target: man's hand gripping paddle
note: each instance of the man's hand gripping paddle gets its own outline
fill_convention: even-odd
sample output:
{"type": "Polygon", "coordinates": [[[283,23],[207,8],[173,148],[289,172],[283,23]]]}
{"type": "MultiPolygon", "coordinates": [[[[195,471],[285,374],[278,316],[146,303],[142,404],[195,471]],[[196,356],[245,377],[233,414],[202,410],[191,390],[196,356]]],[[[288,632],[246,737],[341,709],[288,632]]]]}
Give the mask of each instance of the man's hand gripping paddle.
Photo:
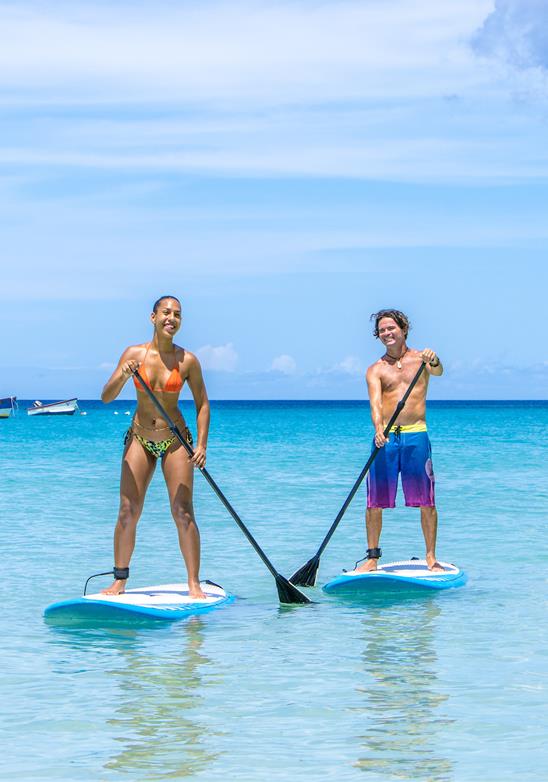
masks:
{"type": "MultiPolygon", "coordinates": [[[[328,544],[343,516],[380,450],[376,445],[361,472],[315,555],[290,577],[289,581],[298,586],[315,586],[321,556],[328,544]]],[[[388,437],[389,433],[397,418],[403,409],[409,396],[427,364],[423,362],[402,398],[398,403],[393,414],[383,432],[384,436],[388,437]]]]}
{"type": "MultiPolygon", "coordinates": [[[[286,604],[302,604],[312,602],[275,569],[261,548],[204,466],[200,471],[213,490],[240,528],[274,578],[276,583],[280,602],[286,604]]],[[[167,423],[174,436],[178,439],[189,455],[193,458],[194,452],[152,391],[145,383],[137,369],[133,374],[167,423]]]]}

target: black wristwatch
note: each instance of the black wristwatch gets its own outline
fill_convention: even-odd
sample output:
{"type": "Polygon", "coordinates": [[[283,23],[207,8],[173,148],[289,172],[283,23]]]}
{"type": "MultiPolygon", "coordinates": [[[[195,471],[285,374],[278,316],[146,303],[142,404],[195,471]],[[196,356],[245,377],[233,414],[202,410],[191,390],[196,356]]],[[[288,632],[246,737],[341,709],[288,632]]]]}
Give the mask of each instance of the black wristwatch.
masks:
{"type": "Polygon", "coordinates": [[[429,363],[432,368],[437,368],[440,364],[441,363],[439,357],[436,357],[436,363],[430,362],[429,363]]]}

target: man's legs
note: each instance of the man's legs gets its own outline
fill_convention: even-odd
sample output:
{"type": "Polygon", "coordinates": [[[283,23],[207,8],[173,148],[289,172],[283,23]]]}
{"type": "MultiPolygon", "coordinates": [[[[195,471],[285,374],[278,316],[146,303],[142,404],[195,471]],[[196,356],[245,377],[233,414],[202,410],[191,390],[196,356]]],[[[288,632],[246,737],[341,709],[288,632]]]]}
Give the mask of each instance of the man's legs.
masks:
{"type": "MultiPolygon", "coordinates": [[[[366,523],[367,541],[368,549],[378,548],[379,544],[382,527],[382,508],[367,508],[366,513],[366,523]]],[[[362,564],[356,568],[356,572],[369,572],[377,569],[377,559],[368,559],[362,564]]]]}
{"type": "Polygon", "coordinates": [[[426,549],[426,559],[429,569],[435,572],[443,572],[443,569],[436,560],[435,550],[436,544],[438,516],[436,507],[432,506],[420,506],[421,516],[421,523],[426,549]]]}
{"type": "Polygon", "coordinates": [[[432,460],[432,453],[428,433],[424,432],[402,433],[401,468],[401,475],[406,507],[420,507],[421,517],[421,523],[426,549],[426,559],[429,569],[435,572],[444,571],[437,562],[435,554],[438,518],[435,502],[435,481],[432,460]]]}
{"type": "MultiPolygon", "coordinates": [[[[371,466],[367,479],[367,499],[366,522],[367,541],[368,549],[374,549],[378,547],[382,528],[382,513],[384,508],[394,508],[398,482],[399,466],[399,440],[391,433],[388,444],[381,448],[371,466]]],[[[356,572],[369,572],[377,569],[377,559],[368,559],[356,569],[356,572]]]]}

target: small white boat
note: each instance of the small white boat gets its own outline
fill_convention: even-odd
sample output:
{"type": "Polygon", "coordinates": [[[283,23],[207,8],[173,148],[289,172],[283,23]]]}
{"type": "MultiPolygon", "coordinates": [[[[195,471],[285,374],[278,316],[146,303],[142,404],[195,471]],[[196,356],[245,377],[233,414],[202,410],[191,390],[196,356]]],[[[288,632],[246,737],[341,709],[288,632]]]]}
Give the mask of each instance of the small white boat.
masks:
{"type": "Polygon", "coordinates": [[[15,414],[17,407],[16,396],[9,397],[0,399],[0,419],[7,418],[15,414]]]}
{"type": "Polygon", "coordinates": [[[27,414],[31,416],[34,415],[73,415],[78,408],[77,402],[77,398],[72,399],[45,404],[43,404],[39,401],[35,401],[33,406],[27,409],[27,414]]]}

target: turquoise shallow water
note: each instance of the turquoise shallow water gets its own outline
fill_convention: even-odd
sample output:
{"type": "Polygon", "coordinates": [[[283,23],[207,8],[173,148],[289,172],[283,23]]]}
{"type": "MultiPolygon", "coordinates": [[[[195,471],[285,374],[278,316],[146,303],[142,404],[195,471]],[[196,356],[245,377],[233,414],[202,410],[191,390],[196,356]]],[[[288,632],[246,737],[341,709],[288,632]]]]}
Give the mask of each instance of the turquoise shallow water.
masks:
{"type": "MultiPolygon", "coordinates": [[[[548,403],[433,403],[428,407],[440,514],[438,557],[460,564],[471,577],[466,588],[420,599],[348,605],[312,590],[313,606],[280,609],[272,578],[199,474],[195,494],[204,550],[202,574],[240,596],[234,605],[200,618],[167,626],[64,630],[44,625],[41,612],[48,603],[80,593],[86,576],[112,566],[111,539],[116,510],[122,438],[132,404],[82,402],[87,415],[70,418],[18,418],[0,422],[1,496],[4,602],[0,625],[3,647],[3,761],[0,778],[27,780],[307,780],[418,780],[471,782],[507,779],[547,780],[546,726],[548,660],[546,622],[547,447],[548,403]]],[[[367,405],[360,403],[214,403],[208,467],[280,571],[287,576],[314,553],[367,457],[371,435],[367,405]]],[[[166,582],[183,576],[163,482],[158,471],[149,492],[132,567],[132,585],[166,582]]],[[[321,561],[320,584],[363,555],[363,494],[359,492],[321,561]]],[[[400,508],[386,515],[382,542],[386,561],[424,553],[417,510],[400,508]]]]}

